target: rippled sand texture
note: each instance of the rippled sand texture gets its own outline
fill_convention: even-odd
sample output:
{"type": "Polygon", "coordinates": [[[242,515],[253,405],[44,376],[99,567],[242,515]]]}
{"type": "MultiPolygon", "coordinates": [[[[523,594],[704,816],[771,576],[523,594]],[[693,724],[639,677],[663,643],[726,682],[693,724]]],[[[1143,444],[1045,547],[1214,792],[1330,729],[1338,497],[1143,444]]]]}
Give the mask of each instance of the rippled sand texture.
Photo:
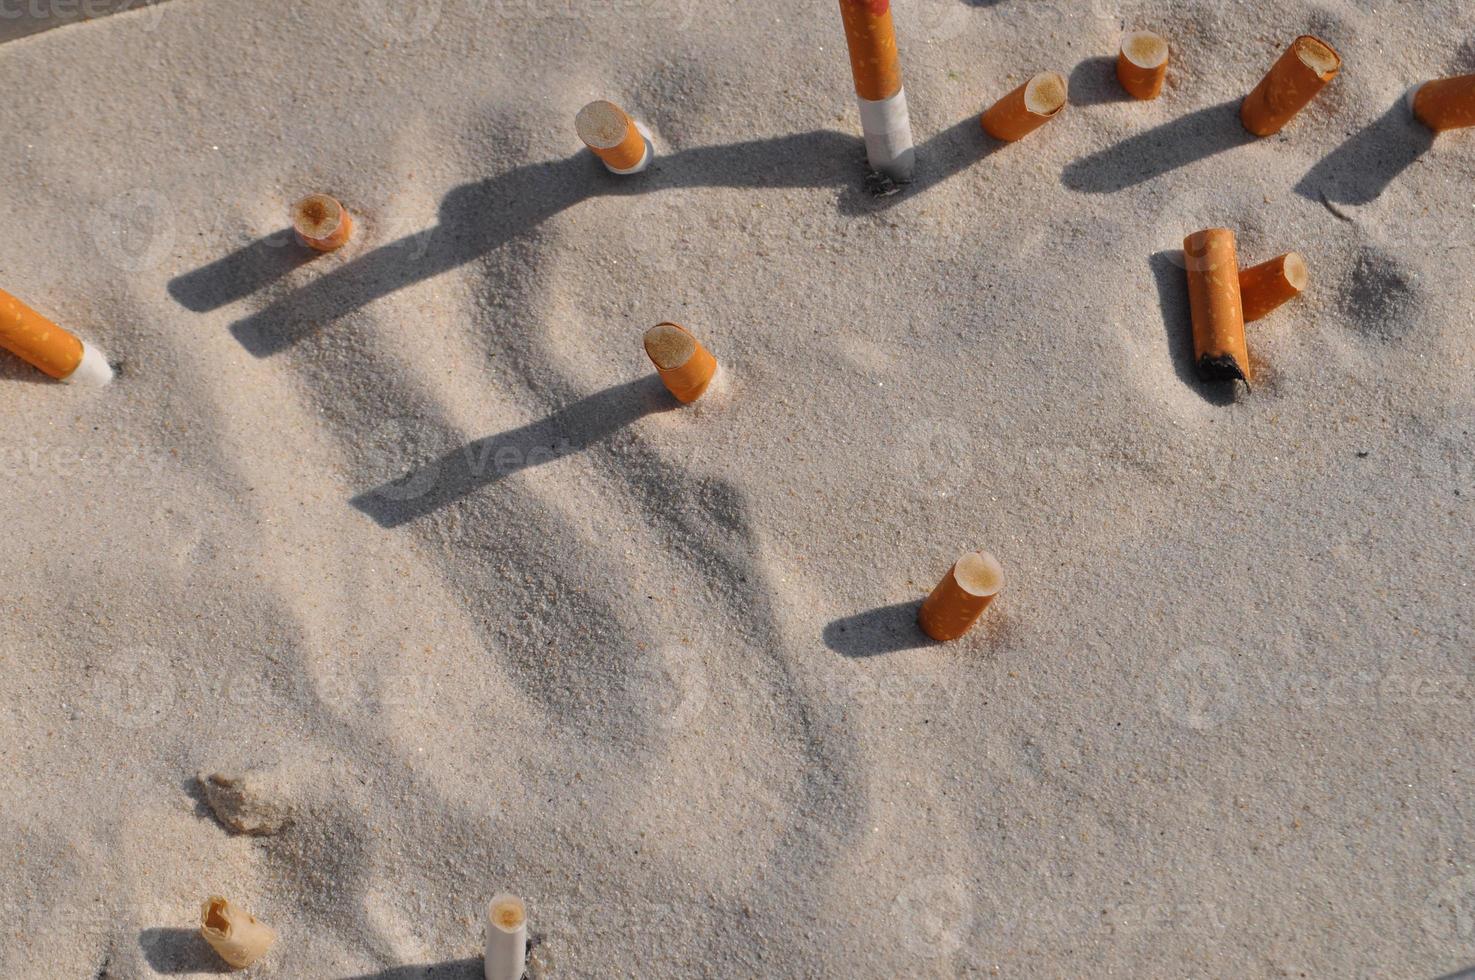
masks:
{"type": "Polygon", "coordinates": [[[9,357],[0,361],[0,565],[8,571],[0,694],[0,976],[133,978],[209,974],[217,964],[193,932],[202,899],[223,894],[280,931],[261,978],[477,978],[484,902],[502,890],[527,899],[538,977],[1437,976],[1475,965],[1472,532],[1475,134],[1429,139],[1400,101],[1415,81],[1475,71],[1475,9],[1467,3],[896,0],[921,177],[905,195],[872,199],[834,3],[737,5],[701,0],[566,5],[478,0],[175,0],[0,45],[0,177],[8,210],[0,282],[123,361],[118,384],[99,393],[53,385],[9,357]],[[1310,294],[1249,329],[1260,378],[1252,395],[1205,388],[1193,379],[1181,239],[1215,224],[1237,228],[1246,263],[1300,250],[1314,276],[1310,294]],[[1343,75],[1279,137],[1252,142],[1235,107],[1296,34],[1328,38],[1347,60],[1343,75]],[[1009,577],[983,628],[956,645],[929,645],[913,625],[917,603],[963,551],[995,551],[1009,577]],[[612,178],[576,143],[573,115],[594,98],[614,99],[650,126],[661,159],[641,178],[612,178]],[[689,326],[722,360],[724,386],[683,410],[659,387],[639,338],[664,319],[689,326]],[[1075,104],[1021,144],[990,144],[976,116],[1034,71],[1066,73],[1075,104]],[[197,773],[246,773],[292,820],[274,835],[233,837],[211,816],[197,773]],[[1142,27],[1172,39],[1175,64],[1160,102],[1125,101],[1111,69],[1119,34],[1142,27]],[[284,235],[290,202],[312,191],[338,196],[359,223],[348,249],[314,258],[284,235]]]}

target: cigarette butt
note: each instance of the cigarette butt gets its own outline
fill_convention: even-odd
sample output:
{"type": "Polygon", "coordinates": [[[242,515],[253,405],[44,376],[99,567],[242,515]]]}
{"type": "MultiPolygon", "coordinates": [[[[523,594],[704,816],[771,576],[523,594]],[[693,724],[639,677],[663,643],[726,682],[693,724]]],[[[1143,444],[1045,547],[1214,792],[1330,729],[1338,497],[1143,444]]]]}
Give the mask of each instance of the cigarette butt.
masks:
{"type": "Polygon", "coordinates": [[[300,240],[304,245],[321,252],[330,252],[342,247],[350,240],[354,227],[352,217],[339,201],[329,195],[314,194],[303,198],[292,206],[292,223],[300,240]]]}
{"type": "Polygon", "coordinates": [[[1035,76],[1000,100],[982,115],[981,122],[984,131],[997,139],[1011,142],[1019,140],[1046,123],[1064,108],[1068,100],[1068,83],[1062,74],[1047,72],[1035,76]]]}
{"type": "Polygon", "coordinates": [[[898,181],[911,181],[915,168],[915,153],[894,27],[889,0],[839,0],[869,163],[872,169],[898,181]]]}
{"type": "Polygon", "coordinates": [[[489,906],[486,927],[484,969],[485,980],[520,980],[525,971],[527,947],[527,917],[525,904],[521,899],[509,894],[495,896],[489,906]]]}
{"type": "Polygon", "coordinates": [[[1169,45],[1161,36],[1149,31],[1137,31],[1126,36],[1122,42],[1117,63],[1117,76],[1124,89],[1136,99],[1147,101],[1158,98],[1164,86],[1170,57],[1169,45]]]}
{"type": "Polygon", "coordinates": [[[1309,271],[1303,257],[1292,252],[1240,272],[1240,285],[1244,321],[1248,323],[1262,319],[1303,292],[1309,282],[1309,271]]]}
{"type": "Polygon", "coordinates": [[[718,365],[716,359],[689,331],[677,324],[666,322],[653,328],[644,335],[645,349],[668,390],[682,403],[693,403],[706,391],[716,373],[718,365]]]}
{"type": "Polygon", "coordinates": [[[113,372],[105,356],[97,349],[54,323],[9,293],[0,289],[0,346],[53,378],[64,382],[98,386],[105,385],[112,380],[113,372]]]}
{"type": "Polygon", "coordinates": [[[225,962],[234,969],[243,969],[250,966],[266,954],[277,938],[276,932],[250,914],[235,906],[223,897],[213,896],[202,904],[200,932],[202,936],[225,962]]]}
{"type": "Polygon", "coordinates": [[[647,139],[633,119],[618,106],[609,101],[599,100],[588,104],[576,115],[575,124],[579,137],[591,151],[603,161],[607,169],[619,175],[628,175],[644,171],[651,161],[652,149],[647,139]]]}
{"type": "Polygon", "coordinates": [[[1189,290],[1197,372],[1203,381],[1251,380],[1235,235],[1231,230],[1219,228],[1197,232],[1185,239],[1184,248],[1189,290]]]}
{"type": "Polygon", "coordinates": [[[1276,134],[1316,97],[1325,86],[1337,76],[1342,64],[1340,56],[1328,43],[1307,34],[1296,39],[1242,104],[1241,117],[1245,128],[1257,136],[1264,137],[1276,134]]]}
{"type": "Polygon", "coordinates": [[[1003,586],[1003,569],[998,560],[989,552],[967,554],[958,560],[921,606],[918,618],[920,627],[935,641],[948,641],[956,639],[967,633],[991,604],[1003,586]]]}
{"type": "Polygon", "coordinates": [[[1415,91],[1412,99],[1413,109],[1416,116],[1436,133],[1454,129],[1475,126],[1475,74],[1426,82],[1415,91]]]}

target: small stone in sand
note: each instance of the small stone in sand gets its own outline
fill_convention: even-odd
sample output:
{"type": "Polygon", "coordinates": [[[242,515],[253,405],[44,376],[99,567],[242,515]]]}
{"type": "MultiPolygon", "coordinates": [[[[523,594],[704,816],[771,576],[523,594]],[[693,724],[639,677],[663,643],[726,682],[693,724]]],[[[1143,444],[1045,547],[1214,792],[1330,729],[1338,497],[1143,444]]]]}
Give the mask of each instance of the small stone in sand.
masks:
{"type": "Polygon", "coordinates": [[[260,778],[252,775],[237,776],[219,773],[209,775],[201,774],[197,777],[203,790],[206,801],[218,822],[233,833],[257,836],[265,836],[277,834],[290,822],[290,809],[285,805],[275,800],[260,778]]]}

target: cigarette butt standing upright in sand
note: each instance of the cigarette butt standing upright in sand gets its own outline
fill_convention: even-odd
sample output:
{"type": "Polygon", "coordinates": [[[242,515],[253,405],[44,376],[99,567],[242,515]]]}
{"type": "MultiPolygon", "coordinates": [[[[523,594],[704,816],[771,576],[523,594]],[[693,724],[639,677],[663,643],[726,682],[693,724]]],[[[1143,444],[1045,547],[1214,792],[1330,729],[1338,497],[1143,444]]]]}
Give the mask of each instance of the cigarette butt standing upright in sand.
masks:
{"type": "Polygon", "coordinates": [[[1253,134],[1263,137],[1277,133],[1316,97],[1325,86],[1337,76],[1341,67],[1341,58],[1331,46],[1310,35],[1297,38],[1242,104],[1241,115],[1244,126],[1253,134]]]}
{"type": "Polygon", "coordinates": [[[1251,380],[1235,236],[1231,230],[1219,228],[1202,231],[1189,236],[1184,242],[1185,262],[1188,280],[1197,373],[1203,381],[1251,380]]]}
{"type": "Polygon", "coordinates": [[[1437,133],[1453,129],[1475,126],[1475,74],[1424,83],[1412,93],[1411,101],[1415,115],[1431,129],[1437,133]]]}
{"type": "Polygon", "coordinates": [[[872,169],[895,181],[906,182],[912,179],[915,166],[915,153],[889,0],[839,0],[847,41],[869,164],[872,169]]]}
{"type": "Polygon", "coordinates": [[[1170,57],[1169,44],[1160,36],[1150,31],[1137,31],[1126,36],[1122,42],[1117,63],[1117,76],[1124,89],[1135,98],[1144,101],[1158,98],[1164,86],[1170,57]]]}
{"type": "Polygon", "coordinates": [[[1244,321],[1248,323],[1260,320],[1303,292],[1309,282],[1309,271],[1303,258],[1297,253],[1292,252],[1240,272],[1240,284],[1244,321]]]}
{"type": "Polygon", "coordinates": [[[521,899],[508,894],[496,896],[489,905],[486,926],[484,970],[485,980],[518,980],[524,975],[527,949],[527,918],[525,905],[521,899]]]}
{"type": "Polygon", "coordinates": [[[644,337],[645,349],[668,390],[682,403],[693,403],[705,392],[716,374],[718,367],[716,359],[688,330],[674,323],[663,323],[648,331],[644,337]]]}
{"type": "Polygon", "coordinates": [[[611,102],[602,100],[589,103],[576,115],[575,124],[579,137],[591,151],[603,161],[607,169],[616,174],[627,175],[644,171],[649,166],[653,153],[651,145],[635,121],[618,106],[611,102]]]}
{"type": "Polygon", "coordinates": [[[1056,116],[1068,102],[1068,83],[1060,73],[1046,72],[1035,76],[1000,100],[982,115],[981,124],[986,132],[997,139],[1012,142],[1023,138],[1056,116]]]}
{"type": "Polygon", "coordinates": [[[275,931],[222,897],[214,896],[202,904],[200,932],[202,936],[225,962],[234,969],[243,969],[250,966],[266,954],[277,938],[275,931]]]}
{"type": "Polygon", "coordinates": [[[60,327],[7,292],[0,290],[0,346],[52,377],[64,382],[100,386],[112,381],[113,372],[106,358],[99,350],[60,327]]]}
{"type": "Polygon", "coordinates": [[[352,217],[339,201],[329,195],[313,194],[302,199],[293,206],[292,213],[293,226],[302,243],[318,252],[330,252],[342,247],[350,240],[354,226],[352,217]]]}
{"type": "Polygon", "coordinates": [[[918,618],[921,627],[933,640],[948,641],[956,639],[967,633],[986,610],[1003,587],[1003,567],[992,554],[984,552],[965,555],[957,562],[923,603],[918,618]]]}

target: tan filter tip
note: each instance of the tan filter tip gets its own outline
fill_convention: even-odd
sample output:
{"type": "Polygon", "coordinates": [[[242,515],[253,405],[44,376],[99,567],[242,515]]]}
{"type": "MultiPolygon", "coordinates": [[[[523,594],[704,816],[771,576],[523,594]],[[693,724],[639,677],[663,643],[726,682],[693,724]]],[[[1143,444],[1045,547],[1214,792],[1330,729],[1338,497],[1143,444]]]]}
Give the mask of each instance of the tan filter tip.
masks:
{"type": "Polygon", "coordinates": [[[979,552],[965,555],[958,561],[923,603],[918,616],[919,625],[932,638],[939,641],[949,641],[965,635],[983,614],[1003,587],[1004,577],[1002,565],[991,553],[979,552]]]}
{"type": "Polygon", "coordinates": [[[1307,35],[1298,38],[1293,47],[1299,60],[1325,81],[1329,81],[1341,68],[1341,57],[1326,43],[1315,37],[1307,35]]]}
{"type": "Polygon", "coordinates": [[[1309,285],[1309,270],[1302,256],[1293,252],[1241,271],[1240,284],[1244,317],[1245,322],[1253,322],[1264,318],[1286,303],[1300,295],[1309,285]]]}
{"type": "Polygon", "coordinates": [[[680,402],[689,403],[698,399],[706,391],[717,371],[717,362],[711,353],[686,329],[674,323],[663,323],[646,332],[644,338],[645,350],[667,388],[680,402]]]}
{"type": "Polygon", "coordinates": [[[330,196],[322,194],[314,194],[303,198],[293,206],[292,215],[293,226],[303,243],[319,251],[332,251],[347,243],[351,236],[353,227],[352,218],[340,202],[330,196]]]}
{"type": "Polygon", "coordinates": [[[649,153],[645,138],[628,114],[612,102],[601,100],[585,105],[575,117],[575,127],[581,141],[615,173],[633,172],[643,167],[648,159],[649,153]]]}
{"type": "Polygon", "coordinates": [[[1022,139],[1056,116],[1068,102],[1068,84],[1064,76],[1055,72],[1046,72],[1034,76],[1027,82],[1007,95],[984,113],[981,119],[982,128],[996,139],[1012,142],[1022,139]]]}
{"type": "Polygon", "coordinates": [[[202,904],[200,932],[202,936],[224,961],[234,969],[243,969],[250,966],[266,954],[277,938],[275,931],[222,897],[213,896],[202,904]]]}
{"type": "Polygon", "coordinates": [[[1124,89],[1135,98],[1146,101],[1156,99],[1161,93],[1165,83],[1170,52],[1167,40],[1150,31],[1138,31],[1126,36],[1122,43],[1117,65],[1117,75],[1124,89]]]}

